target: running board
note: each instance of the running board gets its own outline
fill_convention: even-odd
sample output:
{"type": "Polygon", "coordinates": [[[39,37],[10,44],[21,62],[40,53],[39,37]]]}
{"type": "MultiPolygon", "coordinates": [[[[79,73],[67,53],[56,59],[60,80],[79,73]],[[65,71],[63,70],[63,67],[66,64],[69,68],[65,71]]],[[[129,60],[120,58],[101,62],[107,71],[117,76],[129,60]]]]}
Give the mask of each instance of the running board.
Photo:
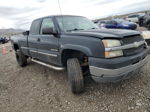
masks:
{"type": "Polygon", "coordinates": [[[60,70],[58,71],[63,70],[65,69],[62,67],[58,67],[48,64],[45,63],[34,59],[32,59],[30,60],[36,63],[40,64],[47,67],[51,68],[55,70],[60,70]]]}

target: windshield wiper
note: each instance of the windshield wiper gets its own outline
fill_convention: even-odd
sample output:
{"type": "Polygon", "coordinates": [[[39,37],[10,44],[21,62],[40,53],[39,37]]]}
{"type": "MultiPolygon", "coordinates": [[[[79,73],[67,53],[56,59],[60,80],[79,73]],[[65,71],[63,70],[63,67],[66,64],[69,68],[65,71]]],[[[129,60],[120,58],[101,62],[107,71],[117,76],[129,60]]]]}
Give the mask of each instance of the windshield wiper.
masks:
{"type": "Polygon", "coordinates": [[[74,31],[83,30],[85,29],[81,29],[75,28],[74,29],[68,30],[66,31],[74,31]]]}

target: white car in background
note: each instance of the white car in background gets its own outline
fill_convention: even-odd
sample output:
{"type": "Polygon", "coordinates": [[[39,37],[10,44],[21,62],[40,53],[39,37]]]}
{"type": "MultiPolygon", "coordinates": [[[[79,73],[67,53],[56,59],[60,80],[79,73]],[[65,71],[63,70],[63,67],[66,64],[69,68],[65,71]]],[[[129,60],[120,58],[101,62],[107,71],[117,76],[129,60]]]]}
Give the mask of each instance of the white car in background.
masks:
{"type": "Polygon", "coordinates": [[[130,22],[133,22],[138,23],[138,19],[139,15],[138,14],[135,14],[127,16],[126,20],[130,22]]]}
{"type": "Polygon", "coordinates": [[[136,14],[128,15],[126,18],[127,21],[132,22],[138,23],[139,21],[139,17],[143,15],[145,15],[145,13],[140,13],[136,14]]]}
{"type": "Polygon", "coordinates": [[[149,47],[150,45],[150,31],[142,31],[142,34],[144,38],[148,45],[149,47]]]}

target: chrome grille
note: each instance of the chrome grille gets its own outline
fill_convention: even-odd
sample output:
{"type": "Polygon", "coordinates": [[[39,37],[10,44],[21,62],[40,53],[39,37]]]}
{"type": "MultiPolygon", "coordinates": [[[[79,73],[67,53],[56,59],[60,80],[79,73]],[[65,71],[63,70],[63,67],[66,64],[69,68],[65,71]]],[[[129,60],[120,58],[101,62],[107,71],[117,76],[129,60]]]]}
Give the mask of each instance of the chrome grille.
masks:
{"type": "MultiPolygon", "coordinates": [[[[132,35],[134,36],[129,36],[122,39],[121,42],[122,40],[122,45],[133,44],[135,42],[143,41],[144,39],[139,35],[132,35]]],[[[143,51],[145,48],[145,44],[142,45],[136,48],[132,48],[123,50],[124,56],[134,55],[139,53],[143,51]]]]}

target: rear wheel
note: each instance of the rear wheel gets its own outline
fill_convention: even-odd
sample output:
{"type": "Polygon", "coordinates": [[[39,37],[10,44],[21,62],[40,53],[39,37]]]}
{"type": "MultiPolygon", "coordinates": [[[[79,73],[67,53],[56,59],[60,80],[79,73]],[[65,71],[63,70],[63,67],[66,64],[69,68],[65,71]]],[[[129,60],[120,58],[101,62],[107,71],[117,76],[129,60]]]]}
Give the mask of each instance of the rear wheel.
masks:
{"type": "Polygon", "coordinates": [[[19,50],[17,50],[16,53],[16,59],[18,63],[19,66],[23,67],[27,65],[27,57],[19,50]]]}
{"type": "Polygon", "coordinates": [[[84,88],[84,82],[82,70],[78,59],[76,58],[71,58],[73,59],[68,59],[67,62],[67,68],[68,74],[68,78],[72,92],[75,94],[77,94],[83,92],[84,88]]]}

